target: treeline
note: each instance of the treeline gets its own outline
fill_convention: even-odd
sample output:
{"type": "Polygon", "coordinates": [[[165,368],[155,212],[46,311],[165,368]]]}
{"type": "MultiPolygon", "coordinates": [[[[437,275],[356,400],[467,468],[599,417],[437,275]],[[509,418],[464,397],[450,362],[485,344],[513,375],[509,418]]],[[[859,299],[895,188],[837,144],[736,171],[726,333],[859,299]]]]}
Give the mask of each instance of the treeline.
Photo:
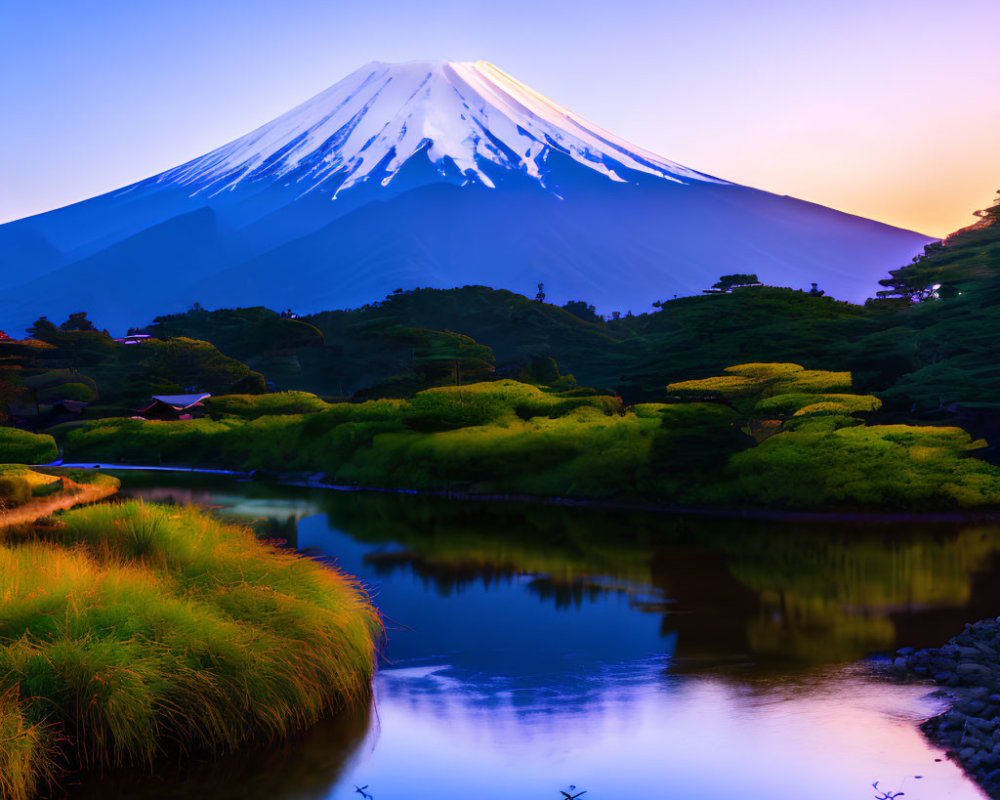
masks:
{"type": "Polygon", "coordinates": [[[748,364],[730,368],[722,376],[670,385],[671,402],[622,406],[619,398],[542,389],[511,380],[425,390],[410,398],[319,405],[317,398],[275,396],[224,398],[209,407],[214,418],[168,423],[118,419],[96,421],[59,432],[67,460],[212,466],[277,473],[306,473],[334,484],[476,493],[606,498],[682,505],[761,506],[780,508],[941,510],[1000,506],[1000,469],[967,455],[984,445],[956,427],[868,425],[865,417],[879,409],[878,398],[853,393],[849,374],[809,370],[794,364],[748,364]],[[287,413],[300,401],[306,404],[301,413],[287,413]]]}
{"type": "Polygon", "coordinates": [[[62,399],[89,403],[85,418],[127,414],[154,393],[209,392],[216,395],[299,389],[329,399],[357,401],[411,397],[424,389],[506,379],[566,390],[578,384],[621,397],[626,404],[664,401],[667,383],[717,374],[729,364],[758,361],[795,362],[808,368],[850,371],[859,390],[879,394],[886,414],[907,416],[956,407],[997,406],[1000,389],[1000,206],[981,212],[980,222],[931,247],[913,264],[892,272],[879,299],[863,307],[836,301],[817,288],[809,292],[757,285],[747,275],[726,275],[711,293],[659,302],[654,313],[601,318],[584,299],[560,307],[505,291],[479,286],[394,292],[382,301],[352,310],[330,311],[303,317],[262,308],[206,310],[196,305],[187,312],[157,318],[139,345],[116,341],[79,313],[58,326],[43,318],[35,324],[27,341],[0,340],[0,415],[13,403],[21,417],[45,416],[46,407],[62,399]]]}

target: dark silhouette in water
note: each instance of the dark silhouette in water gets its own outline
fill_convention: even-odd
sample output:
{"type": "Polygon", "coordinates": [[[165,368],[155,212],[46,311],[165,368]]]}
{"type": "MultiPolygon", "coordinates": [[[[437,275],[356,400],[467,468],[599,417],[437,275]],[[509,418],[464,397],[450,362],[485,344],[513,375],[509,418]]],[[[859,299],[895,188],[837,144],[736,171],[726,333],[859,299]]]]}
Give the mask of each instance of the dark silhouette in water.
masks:
{"type": "Polygon", "coordinates": [[[894,792],[887,790],[881,790],[878,786],[879,781],[873,782],[873,787],[876,791],[875,800],[892,800],[905,794],[904,792],[894,792]]]}

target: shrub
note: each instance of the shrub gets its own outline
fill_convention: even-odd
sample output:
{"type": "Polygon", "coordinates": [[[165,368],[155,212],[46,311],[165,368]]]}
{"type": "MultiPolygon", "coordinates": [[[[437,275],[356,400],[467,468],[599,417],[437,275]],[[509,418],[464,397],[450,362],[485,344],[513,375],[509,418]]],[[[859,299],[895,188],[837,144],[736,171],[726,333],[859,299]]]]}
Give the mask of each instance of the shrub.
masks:
{"type": "Polygon", "coordinates": [[[726,367],[724,371],[729,374],[752,378],[758,380],[786,379],[803,372],[804,368],[798,364],[790,363],[748,363],[744,364],[726,367]]]}
{"type": "Polygon", "coordinates": [[[62,400],[69,400],[80,401],[90,403],[95,401],[98,396],[96,390],[87,384],[79,382],[71,382],[48,388],[45,393],[46,399],[50,402],[56,402],[62,400]]]}
{"type": "Polygon", "coordinates": [[[269,394],[249,394],[213,396],[204,401],[204,405],[211,416],[216,419],[222,416],[235,416],[247,419],[253,419],[267,415],[289,415],[311,413],[326,410],[330,406],[314,394],[298,391],[289,391],[269,394]]]}
{"type": "Polygon", "coordinates": [[[982,506],[1000,503],[1000,471],[985,462],[965,457],[968,451],[982,445],[959,428],[933,428],[896,425],[867,427],[861,425],[836,429],[805,428],[775,435],[753,448],[731,458],[728,473],[734,479],[732,499],[782,506],[801,507],[845,506],[915,510],[982,506]]]}
{"type": "Polygon", "coordinates": [[[780,394],[764,398],[758,401],[753,410],[755,416],[775,416],[784,417],[791,416],[808,406],[818,403],[835,403],[848,409],[843,413],[870,412],[878,410],[881,406],[881,400],[871,395],[837,394],[810,394],[795,392],[794,393],[780,394]]]}
{"type": "Polygon", "coordinates": [[[58,450],[52,436],[43,434],[36,434],[18,429],[6,427],[0,427],[0,463],[40,464],[49,463],[58,458],[58,450]]]}

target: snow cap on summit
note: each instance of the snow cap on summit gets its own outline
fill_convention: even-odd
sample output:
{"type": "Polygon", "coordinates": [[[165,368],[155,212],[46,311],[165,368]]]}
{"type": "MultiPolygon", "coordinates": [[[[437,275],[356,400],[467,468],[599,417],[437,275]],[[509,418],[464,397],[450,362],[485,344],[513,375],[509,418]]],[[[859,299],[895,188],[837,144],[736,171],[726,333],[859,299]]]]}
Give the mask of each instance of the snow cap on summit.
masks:
{"type": "Polygon", "coordinates": [[[157,177],[157,182],[179,184],[212,194],[247,182],[278,181],[309,191],[321,187],[335,193],[373,177],[388,185],[404,163],[422,152],[442,174],[457,171],[467,181],[493,186],[485,165],[523,172],[545,186],[546,162],[554,150],[616,182],[630,181],[630,173],[640,172],[683,183],[694,181],[724,183],[629,144],[529,88],[489,62],[420,61],[399,63],[373,61],[294,109],[233,142],[157,177]]]}

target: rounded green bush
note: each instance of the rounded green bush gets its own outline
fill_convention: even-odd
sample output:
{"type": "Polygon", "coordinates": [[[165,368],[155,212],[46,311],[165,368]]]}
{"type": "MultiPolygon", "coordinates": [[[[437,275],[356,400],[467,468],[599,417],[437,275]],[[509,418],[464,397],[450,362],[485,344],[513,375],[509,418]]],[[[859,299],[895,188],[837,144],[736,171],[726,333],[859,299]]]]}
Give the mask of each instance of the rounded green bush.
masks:
{"type": "Polygon", "coordinates": [[[0,463],[25,464],[45,464],[54,461],[58,456],[58,449],[52,436],[44,434],[36,434],[14,428],[0,427],[0,463]]]}

